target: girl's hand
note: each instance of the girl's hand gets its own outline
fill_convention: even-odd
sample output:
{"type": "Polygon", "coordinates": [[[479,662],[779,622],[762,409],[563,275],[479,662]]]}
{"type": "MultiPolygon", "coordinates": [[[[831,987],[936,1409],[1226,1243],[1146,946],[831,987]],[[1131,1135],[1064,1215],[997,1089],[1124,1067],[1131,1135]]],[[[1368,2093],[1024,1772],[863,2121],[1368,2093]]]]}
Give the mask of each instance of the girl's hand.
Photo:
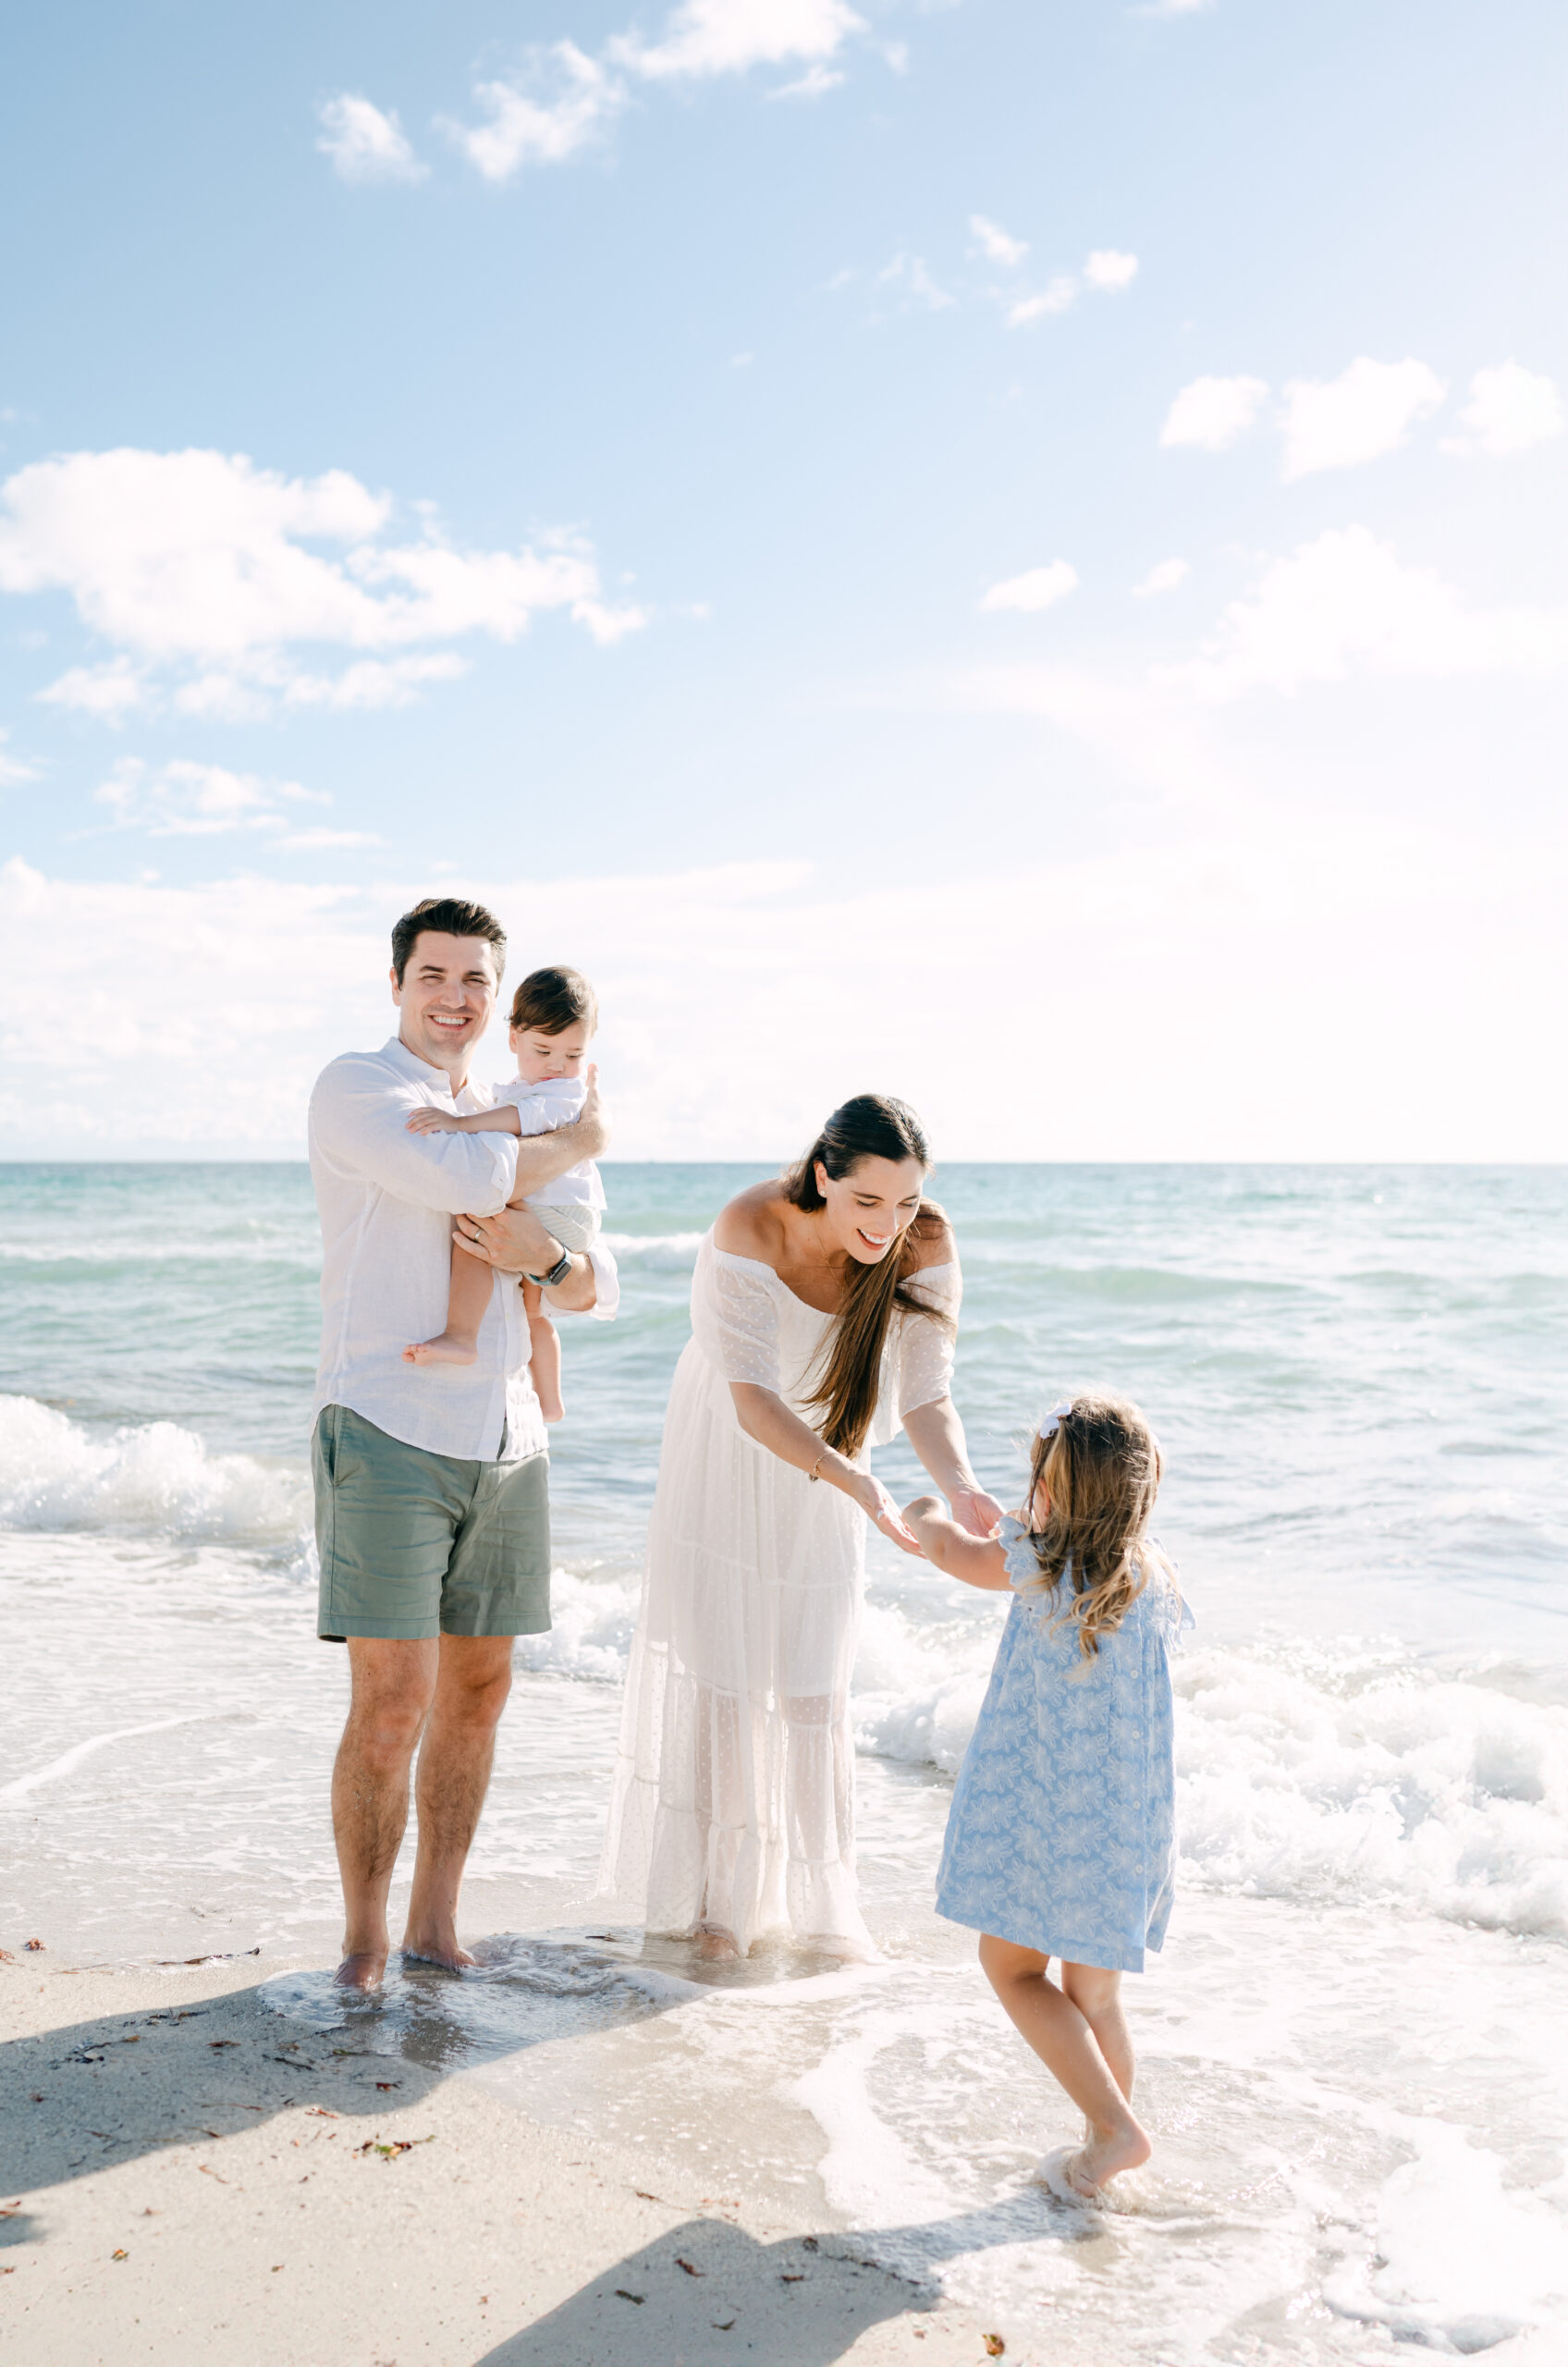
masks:
{"type": "Polygon", "coordinates": [[[406,1130],[417,1134],[460,1130],[456,1115],[427,1105],[415,1110],[406,1121],[406,1130]]]}
{"type": "Polygon", "coordinates": [[[986,1491],[975,1486],[956,1488],[949,1500],[953,1518],[961,1529],[976,1538],[987,1539],[995,1535],[1004,1514],[1004,1508],[986,1491]]]}
{"type": "Polygon", "coordinates": [[[918,1558],[922,1556],[922,1546],[905,1524],[886,1487],[871,1474],[864,1474],[854,1491],[854,1497],[880,1533],[905,1551],[918,1558]]]}

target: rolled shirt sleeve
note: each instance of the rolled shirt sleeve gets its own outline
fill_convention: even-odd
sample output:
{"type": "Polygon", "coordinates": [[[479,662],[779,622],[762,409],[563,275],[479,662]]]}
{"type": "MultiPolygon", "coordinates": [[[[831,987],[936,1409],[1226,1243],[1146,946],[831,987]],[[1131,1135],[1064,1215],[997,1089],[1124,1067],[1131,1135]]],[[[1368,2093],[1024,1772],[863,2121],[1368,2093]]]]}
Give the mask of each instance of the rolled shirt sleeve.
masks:
{"type": "Polygon", "coordinates": [[[410,1133],[405,1122],[414,1110],[433,1104],[415,1081],[391,1082],[384,1062],[349,1057],[334,1062],[319,1081],[311,1106],[312,1138],[319,1153],[346,1174],[355,1176],[401,1199],[440,1213],[486,1216],[497,1213],[514,1195],[519,1139],[507,1133],[410,1133]]]}

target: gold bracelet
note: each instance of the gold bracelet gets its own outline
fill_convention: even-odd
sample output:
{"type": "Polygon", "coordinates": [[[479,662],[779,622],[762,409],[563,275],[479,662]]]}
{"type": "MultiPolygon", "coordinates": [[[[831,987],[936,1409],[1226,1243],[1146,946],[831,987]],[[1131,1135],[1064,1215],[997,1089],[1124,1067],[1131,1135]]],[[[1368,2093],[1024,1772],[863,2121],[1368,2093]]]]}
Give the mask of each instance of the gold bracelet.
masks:
{"type": "Polygon", "coordinates": [[[815,1482],[819,1478],[820,1466],[827,1451],[825,1447],[819,1453],[815,1461],[807,1475],[809,1481],[815,1482]]]}

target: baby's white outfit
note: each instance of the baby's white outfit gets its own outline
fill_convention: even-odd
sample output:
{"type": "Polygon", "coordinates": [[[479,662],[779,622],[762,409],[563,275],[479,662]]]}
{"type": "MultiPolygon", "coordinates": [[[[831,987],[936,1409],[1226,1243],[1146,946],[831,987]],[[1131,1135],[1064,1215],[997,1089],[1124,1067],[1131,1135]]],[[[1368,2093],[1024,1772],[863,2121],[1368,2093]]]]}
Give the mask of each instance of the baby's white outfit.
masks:
{"type": "MultiPolygon", "coordinates": [[[[526,1196],[525,1203],[566,1250],[587,1251],[597,1237],[606,1199],[595,1162],[586,1159],[557,1177],[540,1192],[526,1196]]],[[[495,1090],[495,1105],[508,1103],[518,1110],[521,1134],[524,1137],[554,1131],[577,1120],[585,1102],[587,1088],[583,1080],[563,1077],[530,1084],[516,1077],[495,1090]]]]}

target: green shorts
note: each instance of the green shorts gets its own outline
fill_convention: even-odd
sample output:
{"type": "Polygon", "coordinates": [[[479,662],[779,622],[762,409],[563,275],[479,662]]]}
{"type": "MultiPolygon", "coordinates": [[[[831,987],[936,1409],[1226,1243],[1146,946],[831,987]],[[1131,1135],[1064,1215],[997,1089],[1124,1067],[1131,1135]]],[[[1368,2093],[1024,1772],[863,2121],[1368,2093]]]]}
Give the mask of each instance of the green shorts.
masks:
{"type": "Polygon", "coordinates": [[[348,1407],[333,1404],[322,1409],[312,1441],[316,1536],[320,1564],[318,1633],[325,1641],[361,1637],[425,1640],[445,1634],[475,1637],[542,1633],[549,1629],[550,1536],[545,1452],[506,1463],[446,1456],[398,1441],[348,1407]]]}

